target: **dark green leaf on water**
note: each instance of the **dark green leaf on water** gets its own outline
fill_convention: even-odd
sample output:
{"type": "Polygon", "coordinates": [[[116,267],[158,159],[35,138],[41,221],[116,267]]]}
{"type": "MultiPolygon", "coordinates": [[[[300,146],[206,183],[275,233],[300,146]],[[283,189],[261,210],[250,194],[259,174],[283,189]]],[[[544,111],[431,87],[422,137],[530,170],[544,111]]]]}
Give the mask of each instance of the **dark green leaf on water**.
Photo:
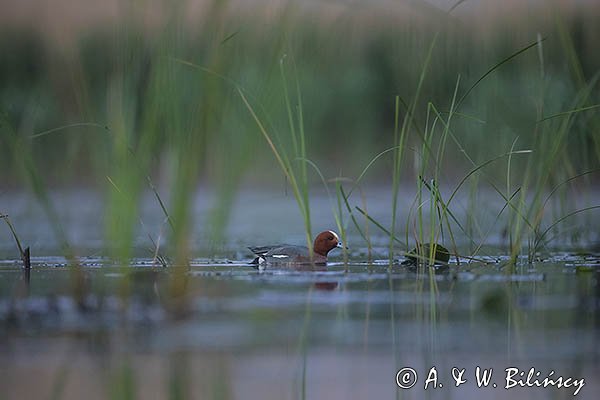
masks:
{"type": "Polygon", "coordinates": [[[435,245],[435,249],[432,248],[430,243],[426,243],[421,245],[414,248],[405,255],[406,259],[401,265],[416,265],[419,263],[429,263],[432,255],[432,251],[435,251],[434,258],[434,263],[438,263],[447,264],[450,257],[450,253],[448,249],[439,244],[435,245]]]}

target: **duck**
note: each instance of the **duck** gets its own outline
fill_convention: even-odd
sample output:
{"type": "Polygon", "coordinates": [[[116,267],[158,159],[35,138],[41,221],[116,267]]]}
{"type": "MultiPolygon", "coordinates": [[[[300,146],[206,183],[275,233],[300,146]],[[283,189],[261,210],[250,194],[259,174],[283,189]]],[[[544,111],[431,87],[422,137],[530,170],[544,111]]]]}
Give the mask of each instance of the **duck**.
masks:
{"type": "Polygon", "coordinates": [[[268,264],[283,264],[292,265],[311,264],[322,265],[327,263],[327,257],[329,252],[336,248],[344,248],[338,236],[334,231],[328,230],[318,234],[314,240],[312,252],[312,258],[307,247],[303,246],[284,244],[247,247],[257,257],[251,262],[259,267],[268,264]]]}

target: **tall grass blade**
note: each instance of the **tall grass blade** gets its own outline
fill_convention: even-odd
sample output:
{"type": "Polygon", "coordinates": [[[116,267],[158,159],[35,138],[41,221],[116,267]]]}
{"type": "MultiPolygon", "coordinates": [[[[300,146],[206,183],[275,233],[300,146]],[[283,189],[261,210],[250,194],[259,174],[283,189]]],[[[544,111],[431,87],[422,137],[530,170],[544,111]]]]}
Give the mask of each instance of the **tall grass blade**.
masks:
{"type": "Polygon", "coordinates": [[[407,247],[407,244],[403,242],[398,238],[397,237],[393,237],[390,231],[383,226],[382,224],[377,221],[365,211],[359,207],[355,205],[355,209],[371,222],[389,237],[392,238],[396,242],[403,245],[405,247],[407,247]]]}
{"type": "Polygon", "coordinates": [[[600,108],[600,104],[596,104],[594,105],[582,107],[567,111],[554,114],[550,115],[538,120],[537,123],[539,123],[552,119],[565,116],[570,116],[574,114],[595,109],[600,108]]]}
{"type": "Polygon", "coordinates": [[[500,61],[490,68],[479,78],[475,81],[463,95],[459,100],[456,107],[458,109],[473,90],[487,77],[503,65],[507,63],[523,53],[534,47],[538,46],[540,42],[542,42],[547,39],[544,37],[524,47],[500,61]]]}
{"type": "Polygon", "coordinates": [[[97,123],[89,122],[84,122],[80,123],[75,123],[51,129],[30,135],[29,138],[33,139],[45,136],[53,133],[62,131],[70,128],[81,127],[94,127],[106,130],[107,131],[109,130],[108,126],[97,123]]]}
{"type": "Polygon", "coordinates": [[[162,211],[166,218],[166,220],[169,224],[173,231],[175,231],[176,230],[171,217],[170,216],[162,199],[150,176],[147,176],[147,181],[159,204],[162,211]]]}
{"type": "Polygon", "coordinates": [[[541,234],[537,235],[535,239],[533,248],[535,253],[538,249],[540,244],[543,240],[547,233],[560,223],[565,220],[575,215],[588,211],[596,209],[600,209],[600,205],[596,205],[594,206],[586,207],[569,213],[561,217],[549,225],[541,234]]]}
{"type": "Polygon", "coordinates": [[[20,240],[13,225],[10,221],[8,215],[0,213],[0,219],[3,219],[9,228],[17,246],[19,253],[20,257],[23,258],[25,253],[20,240]]]}
{"type": "Polygon", "coordinates": [[[348,200],[348,195],[346,195],[344,188],[340,184],[340,193],[345,205],[348,212],[353,223],[359,234],[368,245],[370,246],[370,241],[369,239],[363,230],[358,223],[358,222],[355,217],[351,207],[348,200]]]}
{"type": "MultiPolygon", "coordinates": [[[[301,184],[298,180],[290,163],[286,161],[284,150],[280,151],[274,143],[262,122],[249,102],[243,91],[238,86],[237,91],[241,98],[245,106],[258,126],[260,132],[267,142],[279,165],[289,182],[291,186],[297,203],[304,219],[307,246],[312,254],[312,241],[310,217],[307,190],[307,181],[303,178],[301,184]]],[[[298,157],[301,159],[306,159],[306,157],[298,157]]]]}

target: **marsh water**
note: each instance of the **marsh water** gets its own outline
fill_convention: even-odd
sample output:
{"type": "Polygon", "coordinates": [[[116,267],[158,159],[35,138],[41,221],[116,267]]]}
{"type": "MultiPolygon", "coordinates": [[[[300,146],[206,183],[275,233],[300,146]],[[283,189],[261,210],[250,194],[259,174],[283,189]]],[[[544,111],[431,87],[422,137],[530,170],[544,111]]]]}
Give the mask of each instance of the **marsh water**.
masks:
{"type": "MultiPolygon", "coordinates": [[[[252,256],[244,247],[273,241],[303,243],[302,225],[290,197],[282,193],[252,193],[242,195],[233,209],[224,242],[210,257],[193,258],[187,271],[187,297],[175,306],[168,296],[174,268],[160,266],[148,250],[147,232],[158,233],[163,223],[150,196],[145,200],[137,243],[139,255],[127,267],[110,261],[102,248],[101,202],[90,192],[71,192],[54,198],[71,207],[61,207],[67,235],[78,252],[82,275],[77,278],[84,294],[73,291],[73,268],[58,252],[52,233],[41,212],[27,196],[12,198],[10,216],[23,242],[32,247],[32,267],[29,276],[15,256],[12,237],[3,230],[0,275],[0,399],[75,399],[134,398],[261,399],[468,398],[527,398],[542,399],[597,398],[600,388],[597,377],[600,372],[600,257],[590,245],[587,250],[547,251],[531,264],[524,258],[515,266],[509,265],[501,235],[489,237],[492,244],[475,260],[453,259],[448,269],[415,270],[399,265],[400,255],[390,268],[386,247],[388,239],[373,228],[371,258],[362,238],[351,231],[347,264],[340,253],[333,253],[327,268],[257,270],[248,264],[252,256]],[[488,384],[477,381],[477,368],[492,372],[488,384]],[[418,379],[412,388],[400,389],[397,384],[410,386],[413,369],[418,379]],[[555,383],[540,388],[546,377],[555,383]]],[[[315,230],[335,227],[328,198],[318,195],[313,202],[315,230]]],[[[372,210],[385,210],[386,193],[371,192],[367,201],[372,210]]],[[[198,201],[198,220],[212,203],[198,201]]],[[[198,238],[196,253],[210,245],[198,238]]],[[[195,236],[203,238],[199,223],[195,236]]]]}

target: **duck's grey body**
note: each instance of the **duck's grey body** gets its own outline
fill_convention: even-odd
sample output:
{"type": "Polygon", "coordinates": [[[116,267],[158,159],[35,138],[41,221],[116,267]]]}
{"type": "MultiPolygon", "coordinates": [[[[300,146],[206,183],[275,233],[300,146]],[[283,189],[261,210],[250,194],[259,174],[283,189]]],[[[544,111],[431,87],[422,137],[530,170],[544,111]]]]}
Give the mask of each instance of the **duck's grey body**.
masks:
{"type": "Polygon", "coordinates": [[[286,264],[313,263],[325,263],[327,258],[319,254],[313,253],[312,260],[310,256],[308,248],[304,246],[300,246],[285,244],[280,244],[276,245],[266,246],[248,247],[257,257],[253,260],[252,264],[286,264]]]}

